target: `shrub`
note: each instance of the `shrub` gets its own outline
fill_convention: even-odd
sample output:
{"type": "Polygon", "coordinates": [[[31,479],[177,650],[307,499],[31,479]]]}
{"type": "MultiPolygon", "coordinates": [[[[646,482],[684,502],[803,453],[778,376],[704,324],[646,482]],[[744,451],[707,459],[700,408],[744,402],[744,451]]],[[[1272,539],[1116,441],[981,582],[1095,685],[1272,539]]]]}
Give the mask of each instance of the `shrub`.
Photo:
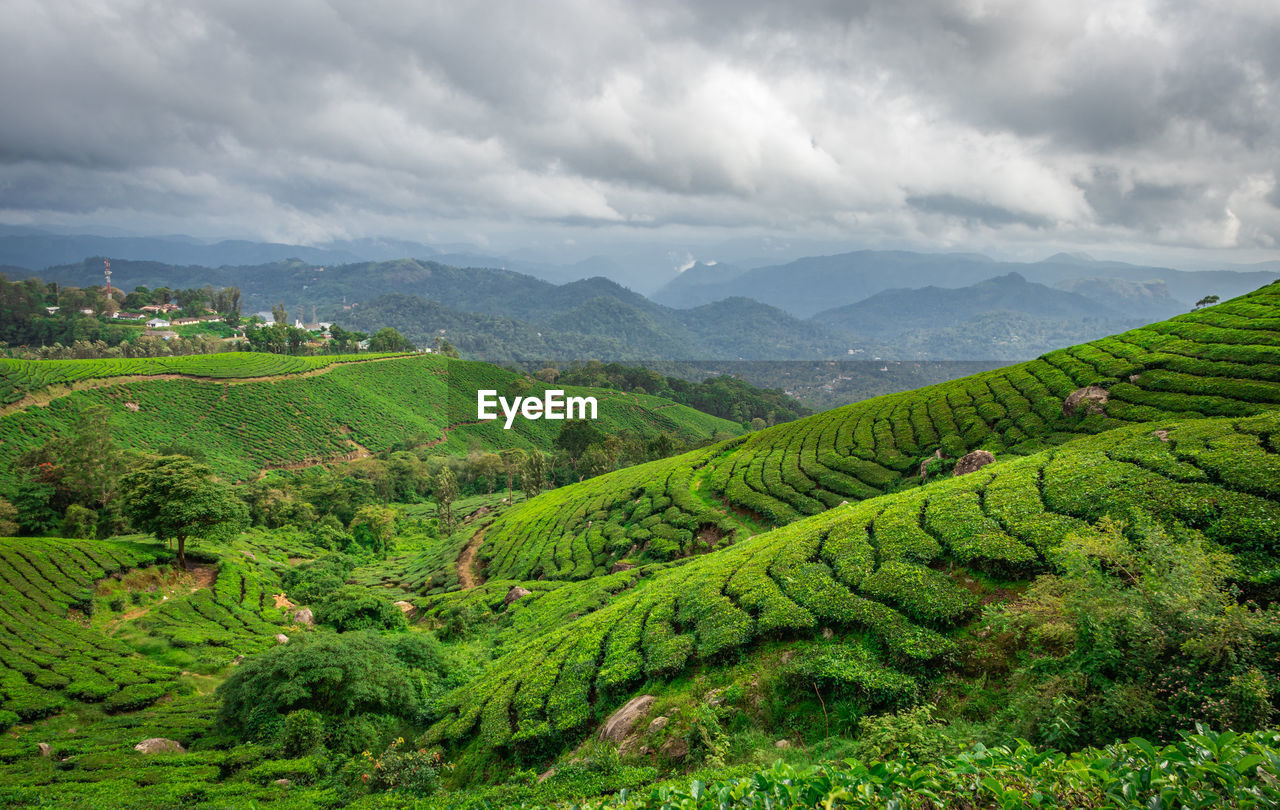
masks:
{"type": "Polygon", "coordinates": [[[403,613],[388,597],[362,586],[344,586],[328,595],[316,611],[316,621],[334,627],[339,633],[366,630],[403,630],[408,627],[403,613]]]}
{"type": "Polygon", "coordinates": [[[361,715],[385,715],[409,719],[417,715],[420,704],[420,677],[395,658],[387,641],[372,633],[306,636],[246,660],[217,691],[223,700],[218,721],[224,729],[244,739],[273,739],[287,714],[306,708],[329,718],[349,718],[361,715]]]}
{"type": "Polygon", "coordinates": [[[61,526],[61,532],[63,536],[68,538],[89,539],[96,537],[96,530],[98,519],[97,512],[77,504],[72,504],[67,507],[61,526]]]}

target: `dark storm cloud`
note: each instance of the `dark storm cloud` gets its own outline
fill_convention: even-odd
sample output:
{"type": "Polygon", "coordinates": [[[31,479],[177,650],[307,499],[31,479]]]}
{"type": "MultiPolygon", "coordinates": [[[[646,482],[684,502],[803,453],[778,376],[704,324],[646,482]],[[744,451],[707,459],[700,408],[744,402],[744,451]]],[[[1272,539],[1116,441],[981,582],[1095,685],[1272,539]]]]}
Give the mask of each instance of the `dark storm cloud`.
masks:
{"type": "Polygon", "coordinates": [[[1272,247],[1280,236],[1273,169],[1279,162],[1280,15],[1273,3],[951,2],[674,2],[416,3],[409,0],[222,2],[0,0],[0,98],[0,213],[8,219],[171,223],[173,228],[297,239],[372,233],[421,236],[420,229],[472,234],[486,229],[600,226],[625,229],[714,228],[748,232],[821,230],[855,240],[887,237],[923,244],[997,238],[1272,247]]]}

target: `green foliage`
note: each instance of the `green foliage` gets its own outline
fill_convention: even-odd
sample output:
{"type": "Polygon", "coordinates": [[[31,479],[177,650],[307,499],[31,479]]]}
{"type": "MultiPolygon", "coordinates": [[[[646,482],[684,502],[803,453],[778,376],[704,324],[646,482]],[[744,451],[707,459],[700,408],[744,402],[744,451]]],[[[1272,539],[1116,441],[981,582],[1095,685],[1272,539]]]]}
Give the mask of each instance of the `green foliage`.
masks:
{"type": "Polygon", "coordinates": [[[412,671],[396,658],[387,641],[372,633],[348,633],[340,635],[320,634],[295,640],[245,660],[217,691],[223,702],[219,711],[220,726],[242,739],[273,739],[286,715],[304,708],[324,716],[328,722],[367,716],[415,719],[421,705],[421,684],[412,671]]]}
{"type": "Polygon", "coordinates": [[[1141,738],[1068,755],[1036,749],[1027,743],[990,749],[977,745],[972,751],[931,760],[895,759],[885,762],[850,760],[840,764],[796,768],[781,762],[755,774],[708,784],[697,779],[685,786],[660,786],[639,795],[626,791],[607,801],[580,806],[604,810],[751,808],[948,806],[998,807],[1013,810],[1047,806],[1144,808],[1229,806],[1266,808],[1280,803],[1276,780],[1280,770],[1280,735],[1273,731],[1239,735],[1230,732],[1183,734],[1178,741],[1159,748],[1141,738]]]}
{"type": "Polygon", "coordinates": [[[312,604],[319,603],[344,585],[348,576],[355,567],[355,559],[342,554],[331,554],[290,568],[283,573],[282,582],[290,599],[299,604],[312,604]]]}
{"type": "Polygon", "coordinates": [[[64,537],[70,538],[89,539],[96,536],[97,530],[98,515],[96,511],[76,504],[72,504],[68,506],[62,522],[61,532],[64,537]]]}
{"type": "Polygon", "coordinates": [[[245,527],[248,521],[248,509],[230,487],[214,479],[210,468],[182,456],[164,456],[151,461],[120,479],[125,513],[136,528],[153,534],[160,540],[176,539],[178,544],[178,565],[185,568],[185,544],[188,537],[207,538],[226,537],[245,527]]]}
{"type": "Polygon", "coordinates": [[[376,756],[368,752],[363,754],[367,770],[364,775],[371,790],[396,790],[420,796],[434,795],[439,786],[439,776],[444,764],[439,752],[407,748],[403,738],[397,738],[381,754],[376,756]]]}
{"type": "Polygon", "coordinates": [[[1015,655],[1014,690],[997,722],[1009,732],[1061,745],[1101,742],[1122,735],[1162,736],[1164,730],[1198,722],[1246,730],[1264,727],[1273,719],[1273,690],[1280,673],[1275,654],[1280,633],[1280,612],[1238,603],[1230,582],[1236,571],[1232,557],[1185,529],[1169,532],[1149,521],[1128,531],[1124,525],[1105,518],[1092,530],[1069,537],[1056,555],[1062,573],[1040,577],[1022,599],[992,610],[987,619],[988,659],[1001,660],[998,649],[1011,649],[1015,655]]]}
{"type": "Polygon", "coordinates": [[[358,586],[346,586],[329,593],[319,605],[315,615],[317,622],[331,626],[340,633],[367,630],[405,630],[406,622],[400,608],[393,604],[390,598],[369,589],[358,586]]]}

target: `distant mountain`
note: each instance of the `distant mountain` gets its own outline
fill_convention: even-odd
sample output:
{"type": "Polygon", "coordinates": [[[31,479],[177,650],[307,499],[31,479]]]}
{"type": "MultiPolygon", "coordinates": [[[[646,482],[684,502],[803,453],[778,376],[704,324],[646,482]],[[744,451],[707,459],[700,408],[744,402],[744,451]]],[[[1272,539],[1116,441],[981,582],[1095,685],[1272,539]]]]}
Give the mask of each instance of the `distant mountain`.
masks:
{"type": "Polygon", "coordinates": [[[40,233],[0,234],[0,264],[10,264],[33,270],[78,262],[89,256],[153,261],[177,265],[197,265],[212,266],[261,264],[292,258],[320,264],[342,263],[362,260],[361,255],[343,250],[237,240],[228,240],[207,244],[188,237],[118,237],[40,233]]]}
{"type": "MultiPolygon", "coordinates": [[[[896,289],[883,291],[859,302],[823,311],[813,317],[813,321],[846,331],[860,333],[876,339],[890,338],[905,332],[916,332],[956,326],[986,312],[1009,311],[1032,317],[1065,320],[1087,320],[1116,323],[1128,320],[1124,313],[1102,305],[1084,296],[1029,282],[1019,273],[1010,273],[958,289],[949,289],[933,286],[916,289],[896,289]]],[[[1115,329],[1105,329],[1099,334],[1108,334],[1115,329]]]]}
{"type": "Polygon", "coordinates": [[[1049,286],[1070,279],[1105,277],[1137,282],[1162,280],[1175,303],[1189,309],[1192,302],[1210,293],[1224,298],[1242,294],[1275,280],[1276,273],[1269,270],[1185,271],[1094,260],[1082,254],[1059,254],[1035,263],[1000,262],[977,254],[933,254],[902,251],[859,251],[837,255],[809,257],[784,264],[754,268],[729,279],[718,280],[682,274],[653,295],[654,300],[671,306],[690,307],[734,296],[744,296],[773,304],[801,318],[838,306],[854,303],[891,288],[962,287],[1015,271],[1030,281],[1049,286]]]}
{"type": "Polygon", "coordinates": [[[1130,317],[1145,321],[1163,320],[1188,309],[1181,302],[1175,301],[1169,292],[1167,284],[1163,280],[1131,281],[1117,278],[1089,277],[1062,280],[1054,284],[1054,288],[1077,294],[1108,308],[1117,310],[1130,317]]]}

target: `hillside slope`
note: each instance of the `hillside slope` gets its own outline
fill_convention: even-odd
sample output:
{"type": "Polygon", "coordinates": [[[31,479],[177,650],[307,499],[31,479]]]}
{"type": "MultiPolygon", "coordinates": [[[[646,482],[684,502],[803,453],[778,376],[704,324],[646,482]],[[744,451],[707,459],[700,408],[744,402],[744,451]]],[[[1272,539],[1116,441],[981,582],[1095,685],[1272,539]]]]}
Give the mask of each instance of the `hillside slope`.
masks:
{"type": "Polygon", "coordinates": [[[428,736],[433,743],[474,739],[479,747],[529,750],[571,736],[621,703],[639,683],[669,677],[698,661],[715,661],[766,638],[817,636],[825,626],[870,634],[859,677],[868,687],[912,691],[926,666],[947,656],[955,647],[946,632],[973,614],[991,591],[976,575],[997,582],[1023,578],[1044,568],[1046,556],[1070,533],[1082,531],[1104,516],[1137,522],[1152,516],[1166,525],[1192,527],[1235,552],[1274,562],[1280,550],[1276,527],[1280,525],[1280,412],[1245,418],[1171,420],[1119,428],[908,491],[841,506],[619,586],[625,588],[601,608],[567,624],[545,626],[542,633],[501,657],[478,681],[450,695],[446,713],[428,736]]]}
{"type": "MultiPolygon", "coordinates": [[[[312,463],[378,452],[413,438],[438,442],[441,452],[465,451],[474,440],[484,447],[523,447],[550,450],[562,422],[520,419],[507,431],[497,422],[476,423],[476,389],[485,388],[508,394],[520,376],[486,363],[451,360],[433,354],[383,358],[375,362],[322,363],[326,358],[285,358],[256,354],[231,354],[164,360],[9,361],[2,366],[9,391],[26,395],[0,414],[0,486],[11,484],[15,458],[58,432],[68,430],[87,408],[105,406],[117,443],[136,450],[153,450],[167,446],[198,447],[215,470],[227,477],[244,479],[262,468],[312,463]],[[81,389],[53,384],[71,379],[88,380],[81,389]]],[[[599,402],[598,427],[604,431],[671,432],[690,442],[743,432],[740,425],[655,397],[598,389],[565,388],[571,395],[595,396],[599,402]]],[[[539,396],[550,387],[534,381],[525,395],[539,396]]]]}
{"type": "Polygon", "coordinates": [[[1128,425],[1178,417],[1243,416],[1280,408],[1280,286],[1279,282],[1216,307],[1049,354],[1031,361],[912,391],[878,397],[788,423],[702,451],[652,463],[642,473],[625,469],[521,506],[495,522],[480,553],[501,577],[551,576],[552,568],[540,547],[562,543],[575,562],[560,561],[553,569],[587,572],[659,537],[686,553],[708,548],[692,539],[714,528],[720,535],[736,533],[742,517],[763,525],[782,525],[850,501],[866,499],[919,482],[921,463],[938,456],[941,469],[975,448],[998,454],[1029,454],[1076,438],[1128,425]],[[1064,409],[1067,397],[1092,385],[1105,392],[1106,401],[1064,409]],[[581,535],[576,546],[562,538],[581,535]]]}

